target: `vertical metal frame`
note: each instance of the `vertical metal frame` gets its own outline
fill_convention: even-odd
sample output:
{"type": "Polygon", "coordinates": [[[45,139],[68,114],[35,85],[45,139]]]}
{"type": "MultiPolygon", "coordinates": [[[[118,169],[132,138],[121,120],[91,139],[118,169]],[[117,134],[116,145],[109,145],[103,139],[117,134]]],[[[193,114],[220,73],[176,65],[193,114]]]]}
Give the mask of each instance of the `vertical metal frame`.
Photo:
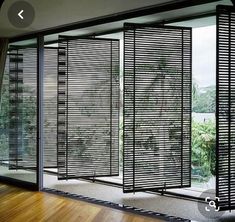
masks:
{"type": "Polygon", "coordinates": [[[43,125],[44,121],[43,107],[43,103],[44,99],[43,100],[44,70],[44,36],[40,35],[37,38],[37,89],[37,173],[37,186],[40,191],[43,187],[43,160],[44,140],[43,142],[44,134],[44,129],[43,125]]]}

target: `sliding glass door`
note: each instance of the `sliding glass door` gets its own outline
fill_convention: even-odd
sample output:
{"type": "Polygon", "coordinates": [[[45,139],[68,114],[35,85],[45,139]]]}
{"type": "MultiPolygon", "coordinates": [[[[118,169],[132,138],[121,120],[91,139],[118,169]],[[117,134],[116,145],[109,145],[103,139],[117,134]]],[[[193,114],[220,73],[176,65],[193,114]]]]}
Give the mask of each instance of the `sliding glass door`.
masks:
{"type": "Polygon", "coordinates": [[[0,176],[6,178],[14,179],[35,184],[37,180],[37,89],[37,68],[38,64],[37,45],[37,39],[31,39],[26,41],[11,43],[9,46],[5,68],[2,92],[2,97],[0,115],[0,176]]]}

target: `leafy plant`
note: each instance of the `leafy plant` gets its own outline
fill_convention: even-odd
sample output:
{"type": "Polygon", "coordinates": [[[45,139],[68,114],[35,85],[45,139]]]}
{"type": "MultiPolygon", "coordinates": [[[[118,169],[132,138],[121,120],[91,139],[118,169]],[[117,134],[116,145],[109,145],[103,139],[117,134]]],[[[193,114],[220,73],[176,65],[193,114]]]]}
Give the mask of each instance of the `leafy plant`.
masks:
{"type": "Polygon", "coordinates": [[[215,122],[211,120],[211,121],[201,123],[199,122],[193,121],[192,126],[192,166],[198,168],[202,169],[202,175],[200,176],[207,177],[208,177],[212,175],[215,175],[215,159],[216,137],[216,133],[215,122]]]}

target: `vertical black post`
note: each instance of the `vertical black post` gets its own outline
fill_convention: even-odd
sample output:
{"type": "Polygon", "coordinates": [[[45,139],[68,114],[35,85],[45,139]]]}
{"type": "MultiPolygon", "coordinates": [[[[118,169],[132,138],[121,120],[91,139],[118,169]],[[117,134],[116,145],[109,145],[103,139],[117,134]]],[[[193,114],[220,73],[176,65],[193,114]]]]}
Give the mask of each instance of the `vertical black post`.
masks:
{"type": "Polygon", "coordinates": [[[43,138],[44,140],[43,125],[44,121],[43,110],[43,89],[44,69],[44,36],[39,35],[37,38],[37,182],[38,190],[41,190],[43,187],[43,155],[44,145],[43,138]]]}

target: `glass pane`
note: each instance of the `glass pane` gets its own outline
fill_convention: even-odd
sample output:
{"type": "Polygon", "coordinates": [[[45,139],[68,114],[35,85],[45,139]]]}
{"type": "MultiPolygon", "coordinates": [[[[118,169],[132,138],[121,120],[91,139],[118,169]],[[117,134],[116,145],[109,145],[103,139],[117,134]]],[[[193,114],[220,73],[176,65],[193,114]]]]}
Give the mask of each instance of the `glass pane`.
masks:
{"type": "Polygon", "coordinates": [[[203,192],[206,190],[215,189],[215,170],[216,132],[215,116],[216,104],[216,31],[216,25],[211,25],[193,29],[193,58],[192,62],[193,76],[192,105],[192,164],[191,169],[192,183],[192,187],[203,192]]]}
{"type": "Polygon", "coordinates": [[[1,108],[0,113],[0,175],[3,176],[25,181],[36,183],[36,170],[37,162],[36,153],[37,142],[36,138],[37,136],[36,132],[37,128],[37,56],[36,39],[18,42],[9,45],[8,53],[5,68],[3,84],[1,108]]]}

